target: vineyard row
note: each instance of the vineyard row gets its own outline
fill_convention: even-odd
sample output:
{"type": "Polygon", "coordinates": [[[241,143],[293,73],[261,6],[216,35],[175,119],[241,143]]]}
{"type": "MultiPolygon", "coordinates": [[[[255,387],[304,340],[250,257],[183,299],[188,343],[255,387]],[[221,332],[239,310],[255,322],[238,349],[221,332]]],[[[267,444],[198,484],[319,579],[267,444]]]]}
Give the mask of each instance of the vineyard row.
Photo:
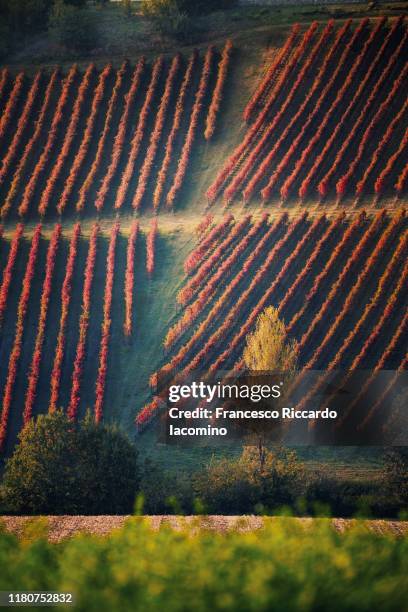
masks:
{"type": "Polygon", "coordinates": [[[370,369],[380,362],[383,368],[398,368],[403,358],[408,333],[404,324],[408,250],[408,224],[404,209],[391,215],[381,210],[371,218],[363,211],[352,219],[341,213],[331,219],[322,214],[309,219],[307,213],[290,219],[286,213],[269,222],[267,212],[257,221],[248,216],[236,221],[229,215],[219,223],[206,229],[206,234],[187,261],[185,283],[178,296],[178,301],[185,307],[175,324],[170,328],[164,342],[166,357],[162,366],[151,376],[150,383],[158,392],[137,416],[137,425],[144,427],[162,405],[161,390],[166,382],[183,380],[195,370],[215,374],[221,370],[239,370],[246,336],[254,327],[258,315],[269,305],[275,306],[286,325],[288,336],[298,339],[301,369],[370,369]]]}
{"type": "Polygon", "coordinates": [[[105,236],[97,223],[93,225],[90,235],[84,236],[78,222],[69,237],[64,235],[60,224],[56,224],[50,236],[46,235],[40,223],[31,236],[20,223],[11,235],[0,237],[2,269],[0,273],[0,332],[0,351],[2,366],[0,373],[1,410],[0,415],[0,443],[3,450],[7,440],[11,416],[25,423],[46,403],[51,413],[64,404],[71,419],[78,418],[84,391],[84,378],[88,379],[89,364],[93,362],[93,344],[97,345],[97,371],[95,377],[93,406],[96,421],[103,419],[112,331],[131,342],[131,335],[137,334],[138,324],[140,281],[147,282],[155,275],[154,264],[159,235],[156,218],[145,236],[140,230],[137,221],[131,226],[129,234],[122,233],[118,221],[113,225],[109,235],[105,236]],[[95,280],[103,275],[103,294],[99,300],[95,280]],[[118,272],[118,258],[123,258],[125,265],[123,273],[118,272]],[[99,319],[100,323],[99,332],[95,325],[99,319]],[[74,295],[83,296],[78,300],[74,299],[74,295]],[[19,396],[24,389],[24,398],[19,396]],[[12,281],[14,290],[10,291],[12,281]]]}
{"type": "MultiPolygon", "coordinates": [[[[196,50],[188,59],[179,54],[169,60],[159,57],[150,65],[142,57],[133,69],[126,60],[115,70],[110,63],[99,71],[92,62],[82,74],[76,64],[64,76],[58,68],[49,74],[39,70],[31,80],[23,71],[14,77],[0,120],[0,215],[3,220],[10,215],[25,217],[37,213],[41,217],[54,213],[61,215],[69,211],[90,211],[94,207],[99,211],[108,207],[112,209],[151,207],[157,212],[162,205],[173,209],[180,197],[192,159],[193,144],[213,139],[218,128],[233,51],[232,43],[228,40],[220,53],[211,45],[202,58],[196,50]],[[147,195],[154,192],[153,200],[147,195]]],[[[12,78],[7,70],[0,74],[0,84],[12,78]]]]}
{"type": "Polygon", "coordinates": [[[389,21],[384,17],[372,23],[366,17],[356,24],[350,19],[338,27],[332,20],[320,28],[315,21],[302,34],[298,26],[294,26],[284,46],[273,58],[270,66],[244,110],[244,119],[248,124],[243,140],[231,154],[206,192],[209,204],[222,197],[226,207],[239,198],[247,203],[255,198],[263,201],[316,198],[357,199],[373,194],[378,198],[387,196],[400,197],[405,192],[407,171],[404,163],[407,144],[407,104],[408,66],[406,59],[408,48],[408,35],[403,16],[389,21]]]}

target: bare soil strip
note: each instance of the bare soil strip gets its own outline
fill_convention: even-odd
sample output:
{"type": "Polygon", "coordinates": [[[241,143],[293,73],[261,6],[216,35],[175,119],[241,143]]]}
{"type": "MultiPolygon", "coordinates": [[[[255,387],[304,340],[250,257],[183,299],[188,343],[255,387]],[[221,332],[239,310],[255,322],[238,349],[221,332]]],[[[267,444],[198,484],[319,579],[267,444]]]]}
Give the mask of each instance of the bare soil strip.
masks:
{"type": "MultiPolygon", "coordinates": [[[[41,519],[47,528],[49,542],[58,542],[81,533],[89,533],[101,536],[109,535],[113,530],[121,528],[129,519],[136,520],[145,519],[149,522],[152,529],[157,530],[164,526],[179,530],[186,527],[190,527],[195,531],[199,529],[214,531],[220,533],[226,533],[230,531],[236,531],[244,533],[260,529],[268,522],[278,521],[280,517],[263,517],[251,515],[235,516],[210,515],[206,516],[187,516],[160,515],[156,516],[133,517],[127,516],[54,516],[40,517],[18,516],[6,516],[0,517],[0,529],[4,524],[5,530],[26,538],[27,532],[34,521],[41,519]]],[[[334,529],[340,532],[357,525],[361,526],[380,535],[390,535],[402,537],[408,537],[408,521],[340,519],[289,518],[285,520],[300,522],[307,527],[312,521],[319,520],[325,521],[329,520],[334,529]]]]}

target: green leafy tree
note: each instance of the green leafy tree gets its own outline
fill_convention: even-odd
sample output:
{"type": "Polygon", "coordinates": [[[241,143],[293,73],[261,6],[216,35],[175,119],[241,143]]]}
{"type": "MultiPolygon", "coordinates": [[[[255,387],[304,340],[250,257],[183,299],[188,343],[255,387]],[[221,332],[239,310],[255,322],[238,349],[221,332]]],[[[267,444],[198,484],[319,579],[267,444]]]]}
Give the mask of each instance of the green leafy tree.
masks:
{"type": "Polygon", "coordinates": [[[47,21],[48,14],[52,6],[53,2],[48,0],[0,0],[0,19],[8,23],[10,27],[20,32],[33,32],[37,29],[43,29],[44,25],[47,21]]]}
{"type": "Polygon", "coordinates": [[[11,29],[7,22],[0,20],[0,58],[6,57],[10,49],[11,45],[12,36],[11,35],[11,29]]]}
{"type": "Polygon", "coordinates": [[[64,3],[68,5],[71,5],[78,8],[86,6],[87,0],[64,0],[64,3]]]}
{"type": "Polygon", "coordinates": [[[19,442],[11,458],[7,461],[1,490],[2,504],[9,512],[35,514],[119,514],[131,512],[140,485],[140,474],[136,449],[126,436],[116,428],[95,424],[89,413],[81,424],[73,423],[59,410],[54,414],[42,415],[28,424],[20,433],[19,442]]]}
{"type": "Polygon", "coordinates": [[[124,11],[127,16],[131,16],[132,12],[132,0],[122,0],[122,6],[124,11]]]}
{"type": "Polygon", "coordinates": [[[408,447],[393,447],[385,453],[383,476],[384,488],[391,501],[396,503],[400,509],[406,513],[408,512],[408,447]]]}
{"type": "Polygon", "coordinates": [[[220,10],[231,8],[237,4],[236,0],[143,0],[142,5],[142,9],[144,13],[151,16],[160,14],[164,15],[171,10],[177,9],[179,12],[194,16],[220,10]]]}
{"type": "Polygon", "coordinates": [[[193,507],[191,480],[184,472],[175,472],[164,469],[149,459],[146,460],[143,466],[142,478],[140,487],[143,497],[143,513],[151,515],[173,513],[177,508],[177,513],[184,513],[191,514],[193,507]]]}
{"type": "Polygon", "coordinates": [[[182,8],[182,3],[178,0],[143,0],[142,5],[142,13],[151,20],[154,27],[161,35],[171,37],[180,40],[186,40],[192,33],[194,29],[193,24],[188,12],[182,8]]]}
{"type": "Polygon", "coordinates": [[[97,45],[97,31],[95,22],[93,16],[87,9],[64,3],[62,0],[57,0],[51,11],[49,21],[49,33],[56,43],[68,49],[76,51],[88,51],[97,45]]]}

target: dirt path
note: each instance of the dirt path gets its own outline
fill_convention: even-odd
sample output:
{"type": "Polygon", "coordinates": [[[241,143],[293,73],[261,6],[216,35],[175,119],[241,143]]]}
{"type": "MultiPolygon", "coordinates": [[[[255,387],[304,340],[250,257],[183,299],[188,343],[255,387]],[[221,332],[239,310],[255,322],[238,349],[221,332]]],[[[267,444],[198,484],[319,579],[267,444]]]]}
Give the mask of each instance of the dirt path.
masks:
{"type": "MultiPolygon", "coordinates": [[[[206,213],[212,213],[215,222],[219,222],[226,213],[232,213],[237,220],[248,214],[252,214],[254,220],[267,212],[271,220],[278,217],[285,211],[291,219],[306,211],[311,219],[325,213],[330,219],[345,211],[348,218],[355,218],[363,209],[371,217],[384,208],[391,214],[407,206],[406,200],[389,200],[383,201],[377,206],[371,202],[367,202],[357,207],[333,203],[316,204],[292,204],[281,206],[277,202],[272,206],[251,205],[247,206],[237,203],[227,208],[218,203],[206,210],[186,209],[172,213],[163,212],[159,214],[159,230],[164,233],[179,231],[184,231],[193,234],[195,229],[206,213]]],[[[90,215],[83,218],[68,217],[62,220],[64,234],[70,235],[70,230],[76,221],[80,221],[83,234],[88,236],[95,221],[99,222],[103,233],[109,233],[111,227],[118,217],[114,215],[101,218],[96,215],[90,215]]],[[[128,232],[135,217],[132,213],[125,213],[119,217],[122,232],[128,232]]],[[[17,221],[13,218],[4,224],[4,238],[10,239],[14,234],[17,221]]],[[[150,226],[153,214],[145,214],[138,218],[141,230],[147,232],[150,226]]],[[[43,234],[46,238],[52,233],[57,219],[43,221],[43,234]]],[[[25,223],[25,235],[30,236],[37,225],[38,220],[32,220],[25,223]]]]}
{"type": "MultiPolygon", "coordinates": [[[[170,526],[175,529],[179,529],[185,526],[212,530],[223,533],[233,530],[244,532],[260,529],[268,522],[276,520],[275,517],[267,518],[250,515],[242,516],[231,516],[211,515],[203,517],[189,516],[185,517],[165,515],[146,517],[155,531],[165,525],[170,526]]],[[[78,533],[83,532],[101,535],[107,535],[112,531],[121,527],[131,517],[127,516],[50,516],[42,518],[48,523],[48,536],[50,541],[57,542],[73,536],[78,533]]],[[[331,523],[336,530],[342,532],[356,524],[361,524],[368,529],[378,534],[389,534],[406,537],[408,533],[408,521],[380,520],[330,519],[331,523]]],[[[33,517],[21,516],[5,516],[0,518],[0,524],[4,524],[6,530],[21,536],[27,527],[34,521],[33,517]]],[[[306,526],[316,519],[309,518],[294,518],[287,520],[300,521],[306,526]]]]}

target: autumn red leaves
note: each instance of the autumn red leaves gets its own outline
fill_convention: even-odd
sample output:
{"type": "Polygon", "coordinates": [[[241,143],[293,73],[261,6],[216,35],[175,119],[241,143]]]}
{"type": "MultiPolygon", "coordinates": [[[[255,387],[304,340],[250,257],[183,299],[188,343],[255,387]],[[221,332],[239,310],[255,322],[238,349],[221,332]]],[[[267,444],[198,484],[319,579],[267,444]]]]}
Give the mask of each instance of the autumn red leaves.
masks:
{"type": "Polygon", "coordinates": [[[133,301],[135,281],[134,279],[135,269],[135,251],[137,238],[139,229],[139,225],[136,220],[132,225],[128,241],[126,257],[126,267],[124,292],[125,310],[125,318],[123,327],[125,336],[129,337],[132,333],[133,321],[133,301]]]}
{"type": "Polygon", "coordinates": [[[114,140],[109,163],[105,176],[103,178],[96,197],[95,206],[98,211],[102,210],[109,192],[113,180],[116,175],[122,157],[122,153],[125,145],[127,131],[132,109],[134,105],[141,86],[142,77],[145,69],[145,59],[141,58],[137,64],[135,69],[132,75],[129,89],[124,98],[124,104],[118,125],[114,140]]]}
{"type": "Polygon", "coordinates": [[[407,259],[408,251],[407,220],[404,210],[390,215],[383,209],[372,217],[363,212],[347,217],[344,212],[328,217],[324,213],[308,218],[307,213],[291,217],[285,212],[269,221],[267,213],[255,220],[248,216],[237,219],[228,214],[218,223],[206,216],[201,225],[198,244],[185,262],[186,280],[176,299],[184,308],[163,341],[167,357],[165,364],[152,374],[150,382],[155,395],[137,416],[136,423],[141,428],[145,427],[163,406],[162,388],[164,384],[181,380],[194,371],[216,373],[223,370],[234,371],[239,369],[241,352],[246,334],[251,331],[260,312],[268,305],[274,305],[285,322],[288,334],[299,340],[301,367],[318,369],[327,367],[348,368],[363,368],[367,364],[379,364],[383,367],[399,367],[403,358],[407,319],[404,309],[404,292],[408,272],[407,259]]]}
{"type": "Polygon", "coordinates": [[[66,269],[63,283],[61,291],[61,310],[57,340],[50,383],[50,398],[49,411],[54,412],[58,406],[60,383],[61,383],[62,369],[65,351],[67,327],[69,309],[72,297],[72,288],[75,271],[75,266],[81,232],[81,228],[78,222],[74,227],[72,237],[70,241],[69,250],[66,265],[66,269]]]}
{"type": "Polygon", "coordinates": [[[40,154],[36,160],[33,170],[26,183],[18,210],[19,216],[24,216],[28,213],[32,199],[33,199],[38,182],[45,171],[49,160],[56,144],[59,129],[64,119],[64,111],[67,107],[72,89],[78,73],[77,67],[73,66],[62,83],[59,99],[49,128],[46,135],[45,143],[40,154]]]}
{"type": "Polygon", "coordinates": [[[223,98],[231,57],[233,47],[232,42],[228,40],[222,52],[221,58],[218,67],[218,72],[216,84],[214,89],[205,124],[204,138],[209,141],[214,135],[216,127],[216,123],[220,108],[223,98]]]}
{"type": "Polygon", "coordinates": [[[89,242],[86,264],[84,275],[84,281],[82,295],[82,309],[79,321],[79,331],[77,344],[73,367],[72,382],[69,403],[67,413],[70,418],[76,419],[80,400],[80,394],[84,363],[86,352],[87,337],[90,319],[90,312],[92,289],[92,285],[94,276],[97,250],[97,242],[99,230],[99,224],[94,224],[89,242]]]}
{"type": "MultiPolygon", "coordinates": [[[[0,280],[0,330],[11,303],[10,288],[18,262],[27,258],[23,275],[17,299],[15,319],[7,317],[8,330],[14,327],[13,340],[5,369],[6,377],[1,400],[0,449],[4,448],[8,433],[10,412],[15,409],[17,382],[23,374],[26,379],[22,411],[22,423],[27,423],[38,408],[37,397],[40,387],[40,375],[44,377],[43,368],[50,368],[48,410],[52,412],[67,401],[67,414],[73,419],[78,419],[84,386],[84,377],[89,366],[90,326],[94,327],[95,314],[99,307],[103,311],[97,343],[98,353],[93,406],[96,421],[103,419],[111,335],[113,299],[117,300],[115,317],[124,316],[123,333],[128,340],[135,330],[138,290],[136,277],[151,280],[155,273],[154,265],[159,235],[156,218],[140,239],[139,223],[135,221],[127,231],[121,232],[119,222],[115,222],[107,237],[96,222],[83,236],[80,223],[76,223],[69,235],[64,237],[61,224],[56,224],[50,235],[39,224],[32,235],[20,223],[8,239],[9,244],[5,264],[0,280]],[[39,300],[38,311],[26,374],[21,371],[21,360],[27,349],[27,313],[29,309],[36,313],[35,300],[39,300]],[[56,324],[54,345],[46,354],[44,348],[50,324],[50,297],[54,300],[52,312],[57,308],[60,316],[56,324]],[[119,239],[126,254],[125,278],[118,276],[116,264],[119,239]],[[104,290],[100,305],[95,296],[95,274],[103,274],[104,290]],[[77,303],[82,307],[76,325],[72,317],[77,303]],[[60,286],[56,272],[62,268],[63,273],[60,286]],[[67,349],[74,358],[68,362],[67,349]],[[39,295],[36,283],[42,288],[39,295]],[[137,240],[141,243],[136,253],[137,240]],[[106,257],[102,252],[107,245],[106,257]]],[[[44,382],[41,382],[41,402],[44,396],[44,382]]]]}
{"type": "Polygon", "coordinates": [[[111,231],[106,262],[106,274],[103,309],[103,317],[101,333],[101,338],[99,354],[99,361],[96,385],[95,401],[94,410],[96,423],[102,421],[106,379],[107,375],[109,343],[111,330],[111,316],[113,293],[113,287],[115,272],[115,264],[116,246],[119,229],[119,224],[117,221],[113,226],[111,231]]]}
{"type": "Polygon", "coordinates": [[[406,102],[407,69],[404,60],[407,48],[407,32],[404,20],[401,16],[388,22],[385,17],[371,23],[366,17],[355,25],[349,20],[336,28],[333,21],[320,29],[315,21],[302,34],[299,25],[293,27],[285,44],[273,56],[258,87],[244,109],[243,118],[249,125],[241,143],[237,146],[206,192],[209,205],[221,198],[226,206],[239,199],[246,203],[257,197],[264,202],[334,197],[338,200],[348,197],[358,201],[365,195],[401,195],[406,187],[407,170],[403,166],[407,143],[406,126],[407,113],[406,102]]]}
{"type": "Polygon", "coordinates": [[[129,206],[138,212],[142,206],[157,212],[161,206],[172,209],[180,196],[193,155],[193,148],[200,136],[201,142],[212,139],[216,130],[232,53],[232,42],[228,41],[219,54],[212,45],[202,58],[197,50],[187,59],[180,54],[169,60],[160,56],[150,65],[142,57],[132,70],[127,60],[115,70],[110,64],[99,70],[91,62],[82,74],[75,64],[64,77],[59,69],[50,74],[40,71],[31,79],[21,71],[12,82],[8,69],[0,73],[0,89],[5,98],[0,121],[0,143],[4,152],[0,167],[0,187],[6,183],[0,198],[0,215],[4,220],[12,211],[24,218],[36,208],[41,217],[56,211],[60,215],[71,209],[81,213],[94,207],[100,213],[105,206],[118,211],[129,206]],[[12,120],[17,128],[11,133],[12,120]]]}
{"type": "MultiPolygon", "coordinates": [[[[6,218],[12,208],[17,196],[19,190],[23,183],[23,179],[27,170],[31,158],[35,153],[40,138],[46,124],[46,120],[51,107],[54,93],[57,85],[59,70],[54,70],[49,79],[33,132],[23,149],[19,160],[11,177],[9,186],[3,202],[0,206],[0,214],[1,218],[6,218]]],[[[69,88],[71,84],[70,73],[67,78],[66,84],[66,88],[69,88]]],[[[64,87],[61,93],[63,100],[60,105],[65,104],[64,87]]],[[[6,160],[10,152],[6,152],[6,160]]],[[[23,208],[23,213],[25,212],[25,208],[23,208]]]]}
{"type": "Polygon", "coordinates": [[[0,421],[0,449],[3,449],[6,438],[8,422],[13,396],[13,392],[17,375],[19,363],[22,351],[25,322],[33,280],[40,243],[41,235],[41,225],[38,225],[33,235],[19,300],[16,319],[14,340],[9,359],[6,382],[4,388],[2,402],[2,409],[0,421]]]}

